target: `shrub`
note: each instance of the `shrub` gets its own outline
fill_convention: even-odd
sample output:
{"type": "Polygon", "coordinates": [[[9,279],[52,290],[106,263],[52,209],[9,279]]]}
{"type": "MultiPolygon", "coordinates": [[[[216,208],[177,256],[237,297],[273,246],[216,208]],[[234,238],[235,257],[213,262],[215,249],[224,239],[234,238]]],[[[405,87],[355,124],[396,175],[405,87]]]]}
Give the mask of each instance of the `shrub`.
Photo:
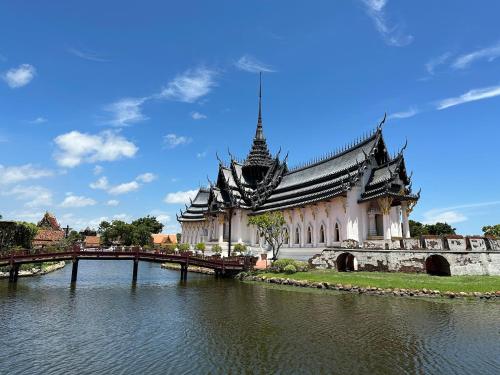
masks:
{"type": "Polygon", "coordinates": [[[307,262],[299,261],[293,259],[287,258],[283,258],[277,260],[273,262],[271,269],[274,272],[286,272],[286,267],[290,265],[294,266],[295,272],[304,272],[308,270],[309,269],[309,265],[307,262]]]}
{"type": "Polygon", "coordinates": [[[205,243],[201,242],[195,245],[195,249],[202,252],[204,255],[204,253],[206,249],[205,243]]]}
{"type": "Polygon", "coordinates": [[[285,269],[283,269],[286,274],[292,274],[297,272],[297,268],[292,264],[288,264],[288,265],[283,268],[285,269]]]}
{"type": "Polygon", "coordinates": [[[166,253],[174,253],[177,246],[176,244],[168,244],[164,245],[164,246],[166,253]]]}
{"type": "Polygon", "coordinates": [[[246,252],[247,250],[246,244],[238,243],[234,245],[233,250],[235,253],[239,253],[241,254],[246,252]]]}
{"type": "Polygon", "coordinates": [[[190,245],[187,243],[183,243],[178,245],[178,250],[181,252],[189,251],[190,249],[190,245]]]}
{"type": "Polygon", "coordinates": [[[216,244],[212,246],[212,250],[215,254],[219,254],[219,256],[222,252],[222,247],[220,245],[216,244]]]}
{"type": "Polygon", "coordinates": [[[309,264],[308,262],[300,261],[295,261],[294,265],[296,268],[298,272],[307,272],[309,269],[309,264]]]}

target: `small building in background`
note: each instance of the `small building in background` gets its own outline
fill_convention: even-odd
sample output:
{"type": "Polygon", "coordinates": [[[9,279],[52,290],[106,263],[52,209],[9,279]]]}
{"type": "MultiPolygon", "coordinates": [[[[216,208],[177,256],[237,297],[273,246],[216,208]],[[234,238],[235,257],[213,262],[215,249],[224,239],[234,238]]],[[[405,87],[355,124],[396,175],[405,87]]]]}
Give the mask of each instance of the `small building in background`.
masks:
{"type": "Polygon", "coordinates": [[[152,234],[153,239],[153,243],[155,247],[160,247],[165,246],[171,244],[177,244],[177,238],[176,234],[152,234]]]}
{"type": "Polygon", "coordinates": [[[57,220],[53,214],[46,212],[42,219],[37,223],[38,231],[33,241],[33,247],[37,248],[41,248],[49,246],[54,246],[59,244],[61,240],[65,239],[65,232],[60,226],[57,220]]]}
{"type": "Polygon", "coordinates": [[[88,235],[84,237],[84,248],[99,248],[101,244],[100,240],[100,236],[96,235],[88,235]]]}

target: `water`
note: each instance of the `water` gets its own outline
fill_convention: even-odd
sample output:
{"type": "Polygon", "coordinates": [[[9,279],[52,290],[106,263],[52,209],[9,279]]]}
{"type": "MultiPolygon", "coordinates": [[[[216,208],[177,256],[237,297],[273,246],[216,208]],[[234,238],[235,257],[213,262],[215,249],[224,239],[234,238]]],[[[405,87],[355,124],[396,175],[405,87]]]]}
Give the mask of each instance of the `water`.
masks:
{"type": "Polygon", "coordinates": [[[138,285],[131,286],[132,263],[123,261],[80,261],[77,287],[72,289],[69,285],[71,266],[39,278],[23,278],[14,286],[0,280],[0,374],[297,374],[500,374],[500,307],[499,303],[452,301],[437,301],[343,294],[243,283],[231,280],[217,280],[210,276],[189,274],[187,284],[179,283],[179,273],[160,269],[158,265],[140,263],[138,285]]]}

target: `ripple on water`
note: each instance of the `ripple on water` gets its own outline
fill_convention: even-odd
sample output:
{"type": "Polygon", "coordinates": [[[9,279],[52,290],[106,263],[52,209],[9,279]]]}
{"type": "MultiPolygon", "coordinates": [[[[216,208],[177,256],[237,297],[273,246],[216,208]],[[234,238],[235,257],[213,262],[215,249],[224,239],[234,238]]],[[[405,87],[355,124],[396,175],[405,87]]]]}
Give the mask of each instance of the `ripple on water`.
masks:
{"type": "Polygon", "coordinates": [[[141,264],[136,288],[131,285],[131,263],[111,262],[80,262],[77,288],[69,288],[70,267],[40,278],[21,279],[15,287],[0,281],[0,362],[9,374],[176,374],[206,373],[345,374],[429,374],[496,374],[500,373],[498,325],[500,318],[498,304],[491,303],[430,301],[321,292],[315,293],[214,279],[209,276],[190,274],[187,285],[180,284],[178,272],[163,270],[155,265],[141,264]]]}

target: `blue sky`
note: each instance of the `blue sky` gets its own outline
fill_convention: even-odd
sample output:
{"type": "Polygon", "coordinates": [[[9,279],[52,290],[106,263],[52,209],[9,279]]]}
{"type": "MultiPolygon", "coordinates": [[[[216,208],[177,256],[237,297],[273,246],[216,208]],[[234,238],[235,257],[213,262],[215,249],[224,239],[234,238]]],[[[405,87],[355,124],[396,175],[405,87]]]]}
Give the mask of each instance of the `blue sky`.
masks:
{"type": "Polygon", "coordinates": [[[148,214],[157,215],[166,225],[166,232],[177,230],[175,215],[193,190],[217,176],[216,150],[227,158],[228,146],[233,154],[245,157],[254,133],[257,113],[258,70],[264,71],[263,108],[264,129],[272,151],[288,150],[290,167],[336,149],[375,127],[386,111],[389,117],[383,132],[390,149],[396,152],[408,138],[406,157],[407,168],[413,171],[413,188],[422,188],[422,196],[411,217],[424,222],[449,221],[462,233],[480,233],[482,226],[500,222],[500,182],[498,149],[500,109],[500,4],[496,1],[483,1],[480,6],[471,1],[414,1],[354,0],[305,2],[293,1],[200,1],[166,2],[161,1],[3,2],[0,6],[0,210],[4,218],[37,221],[46,209],[56,214],[62,224],[78,228],[96,224],[102,219],[122,218],[126,220],[148,214]]]}

